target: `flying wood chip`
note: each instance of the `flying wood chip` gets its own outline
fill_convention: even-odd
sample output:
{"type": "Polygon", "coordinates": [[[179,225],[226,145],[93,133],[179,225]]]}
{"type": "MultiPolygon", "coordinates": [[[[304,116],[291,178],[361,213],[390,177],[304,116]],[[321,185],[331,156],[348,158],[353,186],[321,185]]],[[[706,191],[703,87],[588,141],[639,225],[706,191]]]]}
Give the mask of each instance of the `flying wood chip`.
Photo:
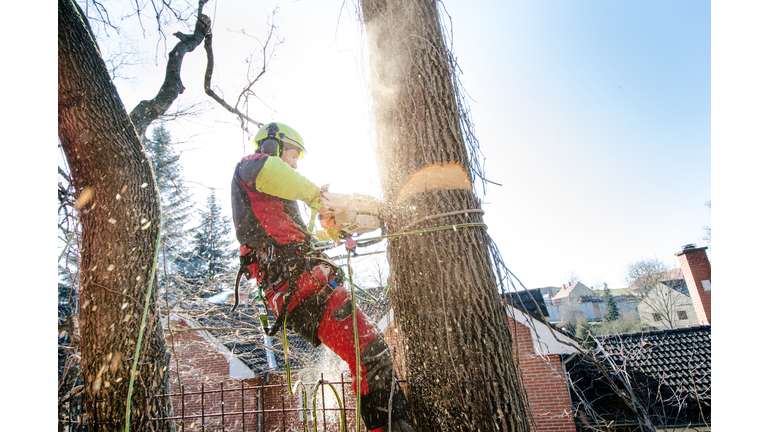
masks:
{"type": "Polygon", "coordinates": [[[75,209],[79,211],[81,209],[91,201],[93,194],[93,189],[87,186],[80,194],[80,195],[75,202],[75,209]]]}

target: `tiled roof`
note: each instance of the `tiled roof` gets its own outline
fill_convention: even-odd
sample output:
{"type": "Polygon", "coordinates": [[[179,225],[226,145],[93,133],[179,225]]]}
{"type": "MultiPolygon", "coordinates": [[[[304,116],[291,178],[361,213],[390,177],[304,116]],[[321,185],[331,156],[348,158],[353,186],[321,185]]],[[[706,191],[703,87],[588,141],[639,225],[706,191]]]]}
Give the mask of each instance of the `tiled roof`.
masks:
{"type": "MultiPolygon", "coordinates": [[[[270,338],[272,349],[265,347],[265,342],[258,316],[263,309],[259,304],[257,311],[249,304],[241,304],[234,312],[230,311],[232,304],[218,304],[194,302],[188,302],[180,306],[180,313],[184,314],[186,319],[193,322],[197,326],[204,329],[220,343],[258,375],[270,370],[267,358],[267,350],[274,352],[277,370],[285,370],[285,363],[281,332],[270,338]]],[[[320,360],[324,350],[322,345],[316,348],[297,334],[289,330],[287,334],[290,356],[291,369],[310,367],[320,360]]],[[[356,294],[358,307],[375,323],[386,311],[388,303],[382,294],[383,288],[365,291],[370,295],[356,294]]],[[[270,311],[268,324],[275,325],[275,315],[270,311]]]]}
{"type": "Polygon", "coordinates": [[[553,298],[553,300],[562,299],[570,297],[573,292],[577,290],[579,291],[591,293],[589,294],[594,296],[594,292],[588,287],[580,282],[577,282],[560,290],[553,298]]]}
{"type": "MultiPolygon", "coordinates": [[[[654,424],[670,426],[708,424],[711,420],[711,326],[696,327],[608,336],[596,339],[602,350],[601,361],[606,370],[617,370],[629,377],[632,387],[632,391],[647,411],[654,424]]],[[[621,400],[594,364],[581,356],[566,363],[566,368],[575,388],[571,390],[575,407],[584,412],[584,401],[589,401],[596,415],[619,424],[635,422],[637,417],[621,400]]]]}
{"type": "MultiPolygon", "coordinates": [[[[179,313],[184,315],[187,320],[194,322],[196,326],[204,329],[220,343],[258,375],[271,370],[268,365],[267,354],[264,337],[258,317],[259,312],[248,305],[241,305],[232,313],[230,304],[190,304],[184,305],[179,313]]],[[[322,347],[314,348],[301,337],[292,331],[288,331],[287,336],[290,353],[290,364],[292,369],[298,369],[312,365],[319,359],[322,353],[322,347]]],[[[270,339],[276,362],[276,369],[281,370],[285,369],[285,363],[281,333],[279,332],[270,339]]],[[[269,321],[271,325],[275,323],[274,315],[270,314],[269,321]]]]}
{"type": "Polygon", "coordinates": [[[516,308],[526,311],[534,317],[541,319],[542,316],[548,318],[549,316],[546,305],[541,292],[539,289],[531,289],[527,290],[504,293],[503,296],[506,301],[510,302],[516,308]]]}

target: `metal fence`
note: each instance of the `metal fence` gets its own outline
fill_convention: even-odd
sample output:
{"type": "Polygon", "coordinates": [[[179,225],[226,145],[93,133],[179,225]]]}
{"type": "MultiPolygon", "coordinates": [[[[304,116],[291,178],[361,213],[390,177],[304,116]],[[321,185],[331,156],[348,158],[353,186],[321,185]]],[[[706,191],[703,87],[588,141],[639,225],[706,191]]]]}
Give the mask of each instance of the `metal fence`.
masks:
{"type": "MultiPolygon", "coordinates": [[[[134,395],[131,402],[133,406],[147,404],[150,398],[162,398],[162,403],[170,403],[173,407],[172,415],[148,420],[149,427],[170,421],[174,423],[177,431],[240,431],[244,432],[301,431],[352,431],[356,429],[356,414],[355,401],[352,391],[353,382],[340,373],[340,380],[331,382],[325,380],[323,375],[317,383],[295,382],[290,389],[286,382],[270,384],[263,380],[258,385],[240,381],[239,385],[227,385],[223,382],[213,385],[202,383],[197,385],[177,386],[178,392],[158,395],[134,395]]],[[[125,418],[119,418],[97,422],[86,416],[87,407],[95,408],[102,403],[114,403],[116,400],[84,400],[82,396],[59,402],[58,431],[97,431],[104,426],[124,424],[125,418]]],[[[131,430],[140,430],[135,428],[132,424],[131,430]]]]}

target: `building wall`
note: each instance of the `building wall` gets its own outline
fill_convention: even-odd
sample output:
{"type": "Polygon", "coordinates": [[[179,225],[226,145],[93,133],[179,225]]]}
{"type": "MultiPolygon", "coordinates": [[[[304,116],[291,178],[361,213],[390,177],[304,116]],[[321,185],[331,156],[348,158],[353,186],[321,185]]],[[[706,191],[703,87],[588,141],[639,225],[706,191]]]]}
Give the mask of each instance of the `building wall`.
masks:
{"type": "Polygon", "coordinates": [[[538,432],[561,432],[576,431],[575,423],[573,417],[568,386],[565,380],[560,355],[536,355],[534,347],[534,343],[530,328],[510,318],[509,322],[512,333],[520,354],[519,362],[530,407],[538,432]]]}
{"type": "Polygon", "coordinates": [[[659,329],[666,329],[688,327],[698,325],[697,315],[691,297],[685,295],[660,283],[658,287],[650,291],[638,306],[638,313],[643,324],[659,329]],[[667,311],[671,311],[672,323],[667,322],[666,316],[668,315],[667,311]],[[678,312],[684,312],[686,317],[682,319],[678,317],[678,312]],[[658,320],[654,317],[654,313],[662,315],[662,320],[658,320]]]}

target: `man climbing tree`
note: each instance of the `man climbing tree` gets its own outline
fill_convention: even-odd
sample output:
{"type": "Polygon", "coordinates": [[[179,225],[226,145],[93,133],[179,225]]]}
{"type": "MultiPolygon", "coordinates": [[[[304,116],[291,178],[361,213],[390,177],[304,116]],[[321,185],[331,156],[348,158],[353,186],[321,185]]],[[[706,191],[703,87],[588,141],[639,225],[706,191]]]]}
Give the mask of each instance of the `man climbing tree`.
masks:
{"type": "Polygon", "coordinates": [[[372,93],[377,141],[376,152],[385,201],[391,204],[393,214],[386,224],[390,232],[413,231],[457,225],[461,228],[425,232],[391,239],[387,250],[391,271],[389,285],[395,317],[404,340],[408,390],[414,429],[421,431],[476,431],[480,430],[527,431],[529,427],[524,391],[515,363],[516,354],[488,250],[490,239],[480,224],[482,211],[473,190],[472,177],[479,172],[472,148],[467,149],[464,144],[466,137],[453,78],[453,63],[444,43],[435,2],[430,0],[360,0],[369,47],[372,93]]]}
{"type": "Polygon", "coordinates": [[[264,298],[276,317],[270,336],[279,330],[284,322],[286,328],[295,331],[315,347],[324,344],[346,362],[355,379],[355,392],[359,396],[361,417],[369,431],[414,432],[407,421],[406,402],[403,392],[396,380],[389,348],[376,327],[352,301],[351,294],[343,288],[344,274],[326,255],[312,248],[313,237],[299,215],[298,199],[315,209],[327,213],[321,202],[321,189],[296,171],[298,162],[306,152],[306,145],[297,130],[281,123],[271,123],[261,128],[255,135],[256,152],[243,158],[236,166],[232,181],[232,209],[237,238],[240,243],[241,271],[249,279],[255,279],[260,283],[264,298]]]}

